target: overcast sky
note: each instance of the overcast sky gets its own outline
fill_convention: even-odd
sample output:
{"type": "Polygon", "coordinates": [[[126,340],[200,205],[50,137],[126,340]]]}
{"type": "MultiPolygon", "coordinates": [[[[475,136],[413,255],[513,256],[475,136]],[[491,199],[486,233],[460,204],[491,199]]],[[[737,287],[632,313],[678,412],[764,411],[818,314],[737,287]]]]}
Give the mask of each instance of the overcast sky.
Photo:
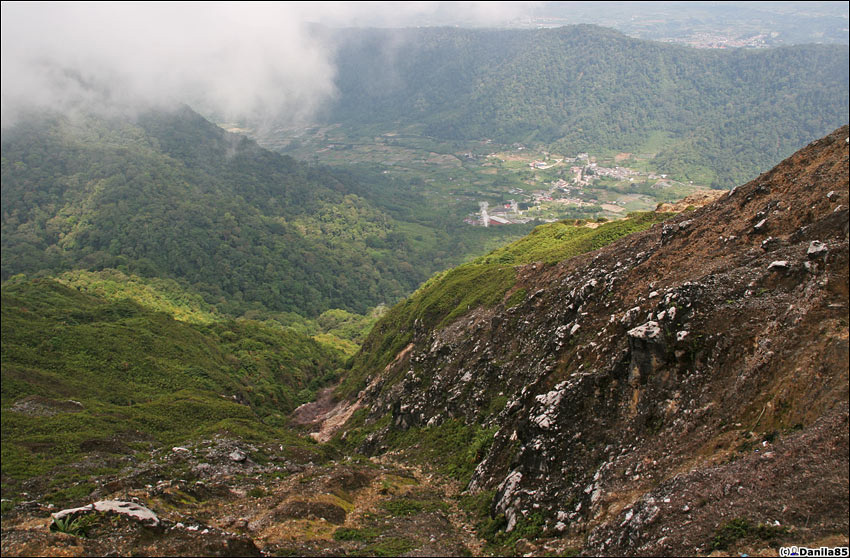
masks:
{"type": "MultiPolygon", "coordinates": [[[[644,3],[536,2],[387,2],[163,3],[46,3],[2,1],[2,90],[0,94],[3,127],[13,123],[24,108],[45,108],[68,111],[79,107],[124,110],[147,105],[183,102],[223,120],[256,117],[296,121],[308,119],[315,109],[334,95],[332,51],[306,30],[307,24],[318,23],[328,27],[448,25],[500,27],[537,24],[529,17],[547,12],[560,24],[590,21],[614,26],[614,20],[631,21],[631,13],[641,13],[649,6],[644,3]]],[[[736,5],[805,14],[811,10],[840,11],[846,28],[847,2],[785,3],[708,2],[687,4],[708,9],[736,5]]],[[[652,3],[652,9],[663,9],[670,18],[684,11],[681,3],[652,3]]]]}
{"type": "Polygon", "coordinates": [[[80,106],[132,107],[153,103],[187,102],[204,105],[226,119],[259,114],[299,119],[307,116],[334,93],[331,52],[305,31],[306,23],[319,23],[329,26],[406,26],[456,21],[469,25],[498,26],[514,18],[529,5],[517,2],[428,2],[164,3],[39,3],[2,2],[2,126],[12,124],[22,108],[47,107],[65,110],[80,106]]]}

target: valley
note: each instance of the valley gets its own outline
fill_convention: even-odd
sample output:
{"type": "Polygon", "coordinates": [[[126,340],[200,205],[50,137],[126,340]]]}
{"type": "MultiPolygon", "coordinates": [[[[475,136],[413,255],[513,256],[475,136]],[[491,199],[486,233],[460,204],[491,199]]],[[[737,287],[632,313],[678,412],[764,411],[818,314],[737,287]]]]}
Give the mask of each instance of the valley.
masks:
{"type": "Polygon", "coordinates": [[[107,277],[66,276],[65,283],[89,289],[90,295],[51,280],[17,280],[3,285],[3,555],[116,553],[250,555],[371,555],[638,554],[646,549],[662,554],[770,553],[789,544],[847,545],[847,382],[847,127],[803,149],[774,170],[711,203],[676,214],[646,213],[588,228],[561,221],[540,226],[528,237],[432,278],[409,298],[381,315],[353,359],[277,325],[174,317],[174,309],[155,312],[128,301],[102,301],[107,277]],[[65,507],[95,502],[137,509],[143,520],[117,512],[68,512],[73,520],[57,525],[52,515],[65,507]],[[296,404],[323,400],[318,412],[299,414],[296,404]],[[102,347],[104,327],[112,331],[113,344],[102,347]],[[276,379],[302,382],[283,391],[276,379]],[[321,444],[308,436],[321,429],[321,444]]]}
{"type": "MultiPolygon", "coordinates": [[[[327,6],[292,4],[182,6],[146,24],[164,5],[49,5],[4,3],[1,269],[0,501],[2,555],[265,556],[773,556],[786,546],[843,547],[850,545],[848,263],[850,236],[848,49],[843,5],[691,6],[675,17],[655,18],[672,6],[627,6],[598,25],[554,25],[574,17],[593,17],[594,5],[519,5],[531,15],[515,27],[387,26],[392,9],[364,28],[326,26],[327,6]],[[750,48],[714,49],[738,41],[750,48]]],[[[458,19],[478,19],[481,6],[452,3],[458,19]]],[[[333,6],[343,19],[369,7],[333,6]]],[[[400,12],[447,7],[398,4],[400,12]]]]}
{"type": "MultiPolygon", "coordinates": [[[[303,129],[282,129],[261,132],[231,124],[221,124],[226,129],[246,132],[267,148],[332,167],[371,166],[380,172],[409,182],[433,210],[444,212],[448,218],[462,216],[470,224],[483,224],[480,213],[481,204],[486,202],[497,219],[494,224],[525,224],[533,221],[550,222],[562,219],[582,219],[589,220],[622,218],[627,212],[653,210],[657,204],[681,199],[698,190],[708,190],[710,186],[678,177],[670,177],[654,168],[653,159],[658,152],[593,154],[573,152],[570,156],[551,153],[543,146],[528,147],[521,144],[501,145],[489,139],[471,142],[442,140],[401,132],[387,132],[377,136],[359,136],[356,131],[337,126],[303,129]],[[510,208],[512,199],[518,207],[510,208]]],[[[645,147],[658,149],[659,144],[650,144],[645,147]]]]}

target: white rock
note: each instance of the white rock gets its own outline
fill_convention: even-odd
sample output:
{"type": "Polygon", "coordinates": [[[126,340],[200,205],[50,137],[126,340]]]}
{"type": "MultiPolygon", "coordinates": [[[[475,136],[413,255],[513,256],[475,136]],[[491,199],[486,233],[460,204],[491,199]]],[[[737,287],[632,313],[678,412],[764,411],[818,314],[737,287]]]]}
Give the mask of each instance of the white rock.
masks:
{"type": "Polygon", "coordinates": [[[102,500],[86,506],[64,510],[51,514],[54,520],[60,519],[69,515],[94,511],[99,512],[110,512],[123,515],[154,526],[158,525],[160,521],[156,515],[149,509],[137,503],[118,500],[102,500]]]}
{"type": "Polygon", "coordinates": [[[522,473],[517,470],[514,470],[504,479],[497,489],[497,491],[502,491],[503,495],[500,501],[504,509],[508,504],[512,498],[513,494],[517,488],[523,477],[522,473]]]}
{"type": "Polygon", "coordinates": [[[789,268],[789,262],[786,260],[779,260],[771,263],[768,267],[768,271],[775,270],[785,270],[789,268]]]}
{"type": "Polygon", "coordinates": [[[810,258],[816,258],[826,254],[829,250],[826,244],[822,242],[817,240],[813,240],[810,244],[807,250],[807,256],[810,258]]]}
{"type": "Polygon", "coordinates": [[[510,532],[514,529],[516,525],[517,519],[515,511],[511,507],[505,511],[505,515],[507,520],[507,523],[505,531],[510,532]]]}
{"type": "Polygon", "coordinates": [[[546,415],[540,415],[534,419],[534,422],[539,425],[543,429],[549,429],[551,425],[551,418],[546,415]]]}
{"type": "Polygon", "coordinates": [[[593,491],[591,495],[591,503],[594,504],[601,498],[603,492],[601,487],[593,491]]]}
{"type": "Polygon", "coordinates": [[[662,331],[657,321],[650,321],[642,325],[632,329],[627,332],[628,336],[633,338],[646,340],[660,338],[662,331]]]}

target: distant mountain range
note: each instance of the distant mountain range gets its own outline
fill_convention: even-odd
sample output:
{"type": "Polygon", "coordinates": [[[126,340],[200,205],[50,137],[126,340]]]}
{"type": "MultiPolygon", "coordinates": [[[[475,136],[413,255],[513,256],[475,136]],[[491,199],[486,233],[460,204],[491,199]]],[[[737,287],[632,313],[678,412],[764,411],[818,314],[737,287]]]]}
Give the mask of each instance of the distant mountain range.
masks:
{"type": "Polygon", "coordinates": [[[426,135],[454,139],[490,138],[503,143],[541,142],[567,152],[632,151],[656,153],[660,169],[681,174],[708,173],[716,186],[730,187],[756,175],[817,136],[821,136],[848,120],[848,45],[805,45],[763,50],[708,51],[630,38],[616,31],[588,24],[550,29],[526,30],[478,30],[451,28],[335,31],[326,39],[335,43],[338,97],[325,119],[355,127],[417,130],[426,135]]]}

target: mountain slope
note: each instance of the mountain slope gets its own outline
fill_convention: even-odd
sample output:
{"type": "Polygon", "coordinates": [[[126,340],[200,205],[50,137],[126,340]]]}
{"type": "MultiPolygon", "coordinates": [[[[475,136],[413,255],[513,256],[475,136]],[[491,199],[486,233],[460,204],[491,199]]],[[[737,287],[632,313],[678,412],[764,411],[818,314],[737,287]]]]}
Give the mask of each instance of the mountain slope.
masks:
{"type": "Polygon", "coordinates": [[[176,111],[145,111],[134,120],[89,116],[32,118],[2,133],[2,276],[55,274],[71,269],[100,270],[108,267],[146,277],[166,277],[181,281],[184,287],[203,294],[207,303],[232,316],[265,309],[313,317],[333,307],[363,313],[378,304],[398,300],[439,269],[461,261],[471,237],[451,234],[430,225],[397,220],[358,193],[370,191],[349,174],[328,172],[260,148],[253,141],[225,132],[185,107],[176,111]]]}
{"type": "Polygon", "coordinates": [[[848,544],[848,512],[848,130],[846,126],[794,154],[773,169],[710,205],[621,239],[597,251],[548,264],[523,262],[515,268],[516,286],[494,302],[472,305],[459,317],[428,326],[392,323],[393,309],[377,324],[363,348],[395,347],[397,352],[375,362],[366,352],[355,360],[353,375],[365,378],[365,388],[339,407],[356,411],[338,441],[371,453],[402,449],[414,455],[445,428],[495,429],[493,439],[478,444],[469,488],[490,502],[489,528],[548,536],[592,554],[686,555],[728,548],[754,552],[774,542],[848,544]]]}
{"type": "Polygon", "coordinates": [[[773,165],[812,138],[821,136],[848,119],[848,46],[801,46],[764,50],[709,51],[633,39],[613,30],[587,25],[529,30],[479,30],[438,28],[334,31],[332,39],[337,46],[338,96],[327,120],[372,129],[396,130],[409,126],[431,136],[449,139],[491,138],[503,143],[539,141],[563,152],[658,151],[657,138],[665,138],[657,160],[662,171],[700,175],[720,186],[730,187],[773,165]]]}
{"type": "Polygon", "coordinates": [[[304,335],[250,321],[227,321],[206,325],[189,325],[125,299],[112,301],[84,294],[49,279],[5,284],[2,289],[2,456],[3,498],[17,498],[23,482],[29,492],[58,501],[86,496],[92,488],[88,476],[139,463],[139,451],[219,433],[259,440],[285,440],[294,448],[309,446],[281,427],[286,425],[285,415],[314,396],[317,389],[334,378],[343,356],[304,335]]]}

